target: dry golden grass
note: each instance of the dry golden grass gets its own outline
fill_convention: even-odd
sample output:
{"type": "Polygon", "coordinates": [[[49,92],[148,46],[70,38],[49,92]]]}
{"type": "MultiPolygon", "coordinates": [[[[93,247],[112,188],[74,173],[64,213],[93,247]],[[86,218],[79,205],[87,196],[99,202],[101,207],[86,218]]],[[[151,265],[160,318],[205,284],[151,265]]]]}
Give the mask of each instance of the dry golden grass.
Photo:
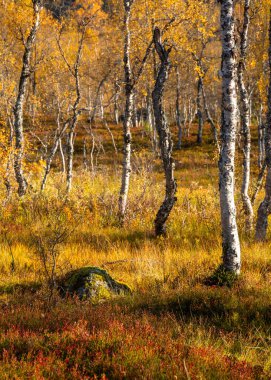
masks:
{"type": "MultiPolygon", "coordinates": [[[[0,378],[68,379],[271,379],[270,325],[271,321],[271,242],[256,244],[245,236],[239,191],[236,196],[243,257],[242,276],[233,289],[204,286],[203,281],[219,265],[221,252],[219,201],[216,156],[212,143],[199,147],[186,140],[184,150],[176,152],[178,188],[178,201],[169,220],[167,239],[153,237],[153,219],[163,196],[163,176],[158,159],[154,157],[140,131],[135,132],[140,151],[133,158],[133,169],[126,224],[121,228],[116,217],[119,185],[120,156],[113,156],[109,138],[99,129],[109,149],[100,159],[95,175],[82,169],[82,159],[78,150],[73,190],[67,200],[64,195],[65,183],[62,175],[56,172],[51,175],[45,193],[39,194],[39,174],[33,175],[33,187],[24,200],[18,200],[15,195],[2,210],[0,222],[1,233],[0,278],[1,303],[0,378]],[[63,300],[56,298],[48,305],[45,287],[35,291],[34,283],[45,283],[44,268],[38,253],[38,242],[42,241],[48,249],[50,238],[66,229],[67,237],[58,247],[57,274],[61,275],[71,269],[87,265],[105,267],[116,279],[127,283],[133,290],[133,296],[96,306],[75,299],[63,300]]],[[[239,190],[241,170],[239,166],[236,184],[239,190]]],[[[114,134],[120,145],[119,129],[114,128],[114,134]]],[[[254,165],[254,184],[257,170],[254,165]]],[[[2,188],[1,202],[5,196],[2,188]]]]}

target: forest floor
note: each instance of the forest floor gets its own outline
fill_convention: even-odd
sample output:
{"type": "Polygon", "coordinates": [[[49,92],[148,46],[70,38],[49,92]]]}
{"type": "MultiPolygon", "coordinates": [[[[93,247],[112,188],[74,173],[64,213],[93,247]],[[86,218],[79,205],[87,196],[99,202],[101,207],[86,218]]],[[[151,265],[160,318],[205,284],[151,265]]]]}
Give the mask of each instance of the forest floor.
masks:
{"type": "MultiPolygon", "coordinates": [[[[45,192],[40,195],[39,188],[41,172],[38,167],[31,175],[32,191],[21,201],[14,196],[2,209],[0,219],[0,379],[243,379],[271,379],[271,235],[266,243],[257,244],[245,235],[240,193],[241,165],[238,166],[236,184],[239,228],[242,247],[242,275],[232,288],[204,286],[204,279],[215,270],[221,260],[221,240],[218,183],[217,154],[209,136],[207,126],[204,146],[197,147],[195,133],[185,140],[183,150],[175,152],[178,187],[178,201],[168,222],[168,238],[155,239],[153,235],[153,220],[163,197],[164,182],[160,162],[151,151],[149,139],[141,128],[134,130],[133,169],[125,227],[119,227],[116,215],[120,182],[121,142],[121,127],[111,126],[120,152],[114,155],[109,134],[101,127],[93,131],[104,147],[104,152],[94,153],[95,173],[83,169],[82,138],[77,148],[73,191],[67,200],[64,196],[65,179],[56,169],[50,177],[45,192]],[[56,294],[50,295],[45,280],[46,274],[40,246],[46,254],[46,265],[50,268],[52,257],[51,238],[65,236],[55,249],[56,273],[61,275],[73,268],[92,265],[106,268],[115,279],[127,283],[133,290],[132,296],[122,297],[96,305],[74,298],[62,300],[56,294]]],[[[258,169],[256,164],[257,156],[256,139],[254,135],[253,168],[252,185],[256,183],[258,169]]],[[[1,188],[1,203],[5,196],[4,188],[1,188]]],[[[255,206],[255,212],[262,196],[261,192],[255,206]]]]}

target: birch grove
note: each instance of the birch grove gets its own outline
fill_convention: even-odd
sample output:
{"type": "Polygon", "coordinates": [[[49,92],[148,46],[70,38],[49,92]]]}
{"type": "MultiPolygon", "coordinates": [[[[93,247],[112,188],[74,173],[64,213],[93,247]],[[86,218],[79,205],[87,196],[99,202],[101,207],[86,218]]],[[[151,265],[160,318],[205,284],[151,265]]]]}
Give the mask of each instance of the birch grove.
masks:
{"type": "MultiPolygon", "coordinates": [[[[2,162],[0,170],[5,197],[2,203],[5,209],[13,202],[16,194],[27,199],[37,193],[46,198],[55,191],[68,202],[80,195],[81,187],[88,188],[88,207],[92,214],[110,198],[110,222],[101,214],[104,225],[120,229],[124,234],[140,214],[142,225],[151,235],[153,220],[156,235],[172,239],[171,232],[177,222],[182,221],[184,231],[188,221],[193,220],[195,211],[206,218],[206,228],[213,229],[208,224],[211,218],[218,232],[221,228],[222,264],[219,268],[238,276],[241,269],[241,255],[240,242],[261,241],[269,240],[268,221],[271,200],[270,147],[270,60],[269,21],[266,16],[270,3],[266,0],[259,3],[252,0],[216,0],[191,2],[183,0],[177,2],[145,0],[90,1],[84,0],[50,2],[37,0],[3,1],[0,11],[3,26],[0,30],[0,158],[2,162]],[[213,190],[213,204],[220,205],[220,217],[210,216],[202,190],[207,184],[213,190]],[[182,217],[182,211],[185,207],[191,212],[191,220],[182,217]],[[101,194],[97,197],[91,193],[101,185],[101,194]]],[[[196,227],[189,241],[192,247],[198,242],[196,227]]],[[[178,234],[180,241],[186,242],[180,228],[178,234]]]]}

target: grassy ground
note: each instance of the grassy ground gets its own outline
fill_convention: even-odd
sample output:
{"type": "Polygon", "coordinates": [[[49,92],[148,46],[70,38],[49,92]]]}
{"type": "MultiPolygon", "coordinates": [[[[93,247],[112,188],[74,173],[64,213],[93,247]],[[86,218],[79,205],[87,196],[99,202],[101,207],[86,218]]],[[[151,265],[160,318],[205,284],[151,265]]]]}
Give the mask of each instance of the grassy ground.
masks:
{"type": "MultiPolygon", "coordinates": [[[[175,153],[178,184],[178,201],[169,221],[167,239],[154,239],[153,234],[153,219],[163,196],[163,175],[158,161],[150,151],[148,139],[140,129],[134,132],[136,148],[133,157],[133,171],[126,225],[121,229],[116,218],[121,154],[114,155],[109,135],[101,127],[94,131],[104,144],[105,152],[99,155],[95,174],[82,170],[81,143],[77,147],[74,187],[69,199],[65,199],[63,176],[56,171],[50,176],[46,190],[42,196],[38,190],[40,175],[37,171],[32,177],[33,187],[25,199],[19,201],[15,196],[1,211],[0,300],[0,379],[271,379],[271,337],[270,333],[271,313],[271,271],[270,242],[256,244],[245,236],[239,190],[236,196],[243,257],[242,276],[232,289],[204,286],[204,279],[214,271],[220,261],[221,249],[218,184],[217,175],[217,156],[206,135],[204,147],[194,145],[195,135],[185,141],[183,150],[175,153]],[[45,255],[48,269],[52,263],[52,252],[55,256],[57,274],[61,275],[71,269],[87,265],[104,267],[118,280],[126,282],[134,291],[132,296],[97,305],[75,299],[61,300],[54,294],[50,299],[45,283],[46,272],[42,259],[45,255]],[[53,244],[59,236],[64,236],[52,251],[53,244]]],[[[117,144],[121,146],[120,128],[112,127],[117,144]]],[[[253,153],[253,184],[256,180],[256,147],[253,153]]],[[[241,169],[238,165],[236,187],[240,189],[241,169]]],[[[4,188],[0,195],[4,200],[4,188]]]]}

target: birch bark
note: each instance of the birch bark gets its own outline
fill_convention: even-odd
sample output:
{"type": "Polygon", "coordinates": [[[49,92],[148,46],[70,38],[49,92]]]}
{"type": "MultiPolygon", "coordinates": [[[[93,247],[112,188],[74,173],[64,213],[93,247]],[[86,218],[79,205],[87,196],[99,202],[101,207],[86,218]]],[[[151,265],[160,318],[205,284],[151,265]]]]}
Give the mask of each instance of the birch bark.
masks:
{"type": "Polygon", "coordinates": [[[218,137],[217,129],[214,121],[211,115],[208,105],[205,91],[204,82],[202,84],[202,91],[204,107],[207,120],[208,123],[210,123],[213,135],[213,138],[216,145],[219,153],[220,153],[220,147],[218,137]]]}
{"type": "Polygon", "coordinates": [[[20,197],[25,195],[27,190],[27,180],[26,182],[23,166],[24,152],[25,154],[24,147],[25,143],[24,142],[23,119],[23,112],[25,100],[26,90],[29,78],[31,74],[31,66],[30,68],[32,50],[36,37],[40,22],[40,12],[42,7],[40,0],[32,0],[34,13],[33,24],[31,28],[30,32],[25,43],[25,48],[23,58],[23,62],[21,74],[19,83],[19,87],[16,102],[14,108],[14,121],[15,143],[14,166],[15,175],[18,186],[18,194],[20,197]]]}
{"type": "Polygon", "coordinates": [[[124,22],[125,30],[124,53],[124,61],[125,83],[126,104],[125,105],[125,115],[123,125],[123,137],[124,141],[123,154],[123,162],[122,179],[120,192],[119,199],[119,217],[122,224],[124,221],[127,203],[130,179],[131,171],[131,129],[133,122],[133,114],[134,92],[134,86],[133,82],[130,55],[131,38],[130,31],[130,26],[131,8],[134,0],[124,0],[124,7],[125,11],[124,22]]]}
{"type": "Polygon", "coordinates": [[[180,74],[178,66],[176,66],[176,75],[177,79],[176,94],[176,118],[178,130],[178,138],[177,149],[180,150],[182,145],[182,134],[183,136],[182,125],[181,115],[180,106],[180,98],[181,94],[180,83],[180,74]]]}
{"type": "Polygon", "coordinates": [[[197,142],[200,146],[202,144],[203,132],[203,121],[202,102],[202,87],[203,80],[201,76],[200,75],[198,79],[197,92],[197,111],[198,123],[198,127],[197,142]]]}
{"type": "Polygon", "coordinates": [[[160,59],[161,63],[156,81],[154,90],[152,95],[153,99],[153,105],[155,120],[155,124],[159,138],[159,142],[166,180],[166,189],[165,198],[156,216],[155,223],[155,230],[156,236],[166,235],[166,222],[173,207],[176,201],[177,184],[174,175],[175,164],[172,156],[173,143],[171,137],[171,135],[167,121],[163,108],[163,96],[165,84],[168,78],[170,68],[169,53],[171,52],[164,47],[161,41],[161,34],[159,29],[155,27],[154,34],[154,39],[155,47],[160,59]]]}
{"type": "Polygon", "coordinates": [[[237,121],[237,102],[236,79],[236,46],[234,32],[234,0],[221,0],[221,19],[222,41],[222,112],[221,139],[221,150],[219,163],[220,181],[220,200],[223,246],[222,245],[223,254],[223,269],[236,274],[240,274],[241,262],[240,244],[236,219],[236,209],[234,197],[235,188],[234,183],[236,133],[237,121]]]}
{"type": "Polygon", "coordinates": [[[261,104],[260,108],[259,115],[257,118],[258,122],[258,165],[261,170],[264,164],[265,154],[265,125],[263,122],[262,117],[263,107],[261,104]]]}
{"type": "Polygon", "coordinates": [[[268,224],[268,215],[270,214],[271,206],[271,8],[270,13],[269,38],[269,66],[270,74],[268,96],[268,109],[266,122],[265,135],[265,161],[267,168],[267,172],[265,190],[265,197],[258,210],[256,229],[256,237],[255,235],[257,241],[262,241],[266,239],[266,236],[268,224]]]}
{"type": "Polygon", "coordinates": [[[250,178],[251,164],[250,160],[251,156],[251,144],[250,121],[250,116],[249,95],[244,80],[245,66],[247,54],[248,42],[248,35],[250,20],[249,12],[250,10],[250,0],[245,0],[244,11],[244,17],[243,28],[241,33],[240,54],[240,58],[238,66],[238,84],[240,96],[241,127],[243,139],[243,175],[241,192],[244,210],[246,218],[246,232],[250,234],[253,226],[253,208],[249,194],[250,178]]]}

